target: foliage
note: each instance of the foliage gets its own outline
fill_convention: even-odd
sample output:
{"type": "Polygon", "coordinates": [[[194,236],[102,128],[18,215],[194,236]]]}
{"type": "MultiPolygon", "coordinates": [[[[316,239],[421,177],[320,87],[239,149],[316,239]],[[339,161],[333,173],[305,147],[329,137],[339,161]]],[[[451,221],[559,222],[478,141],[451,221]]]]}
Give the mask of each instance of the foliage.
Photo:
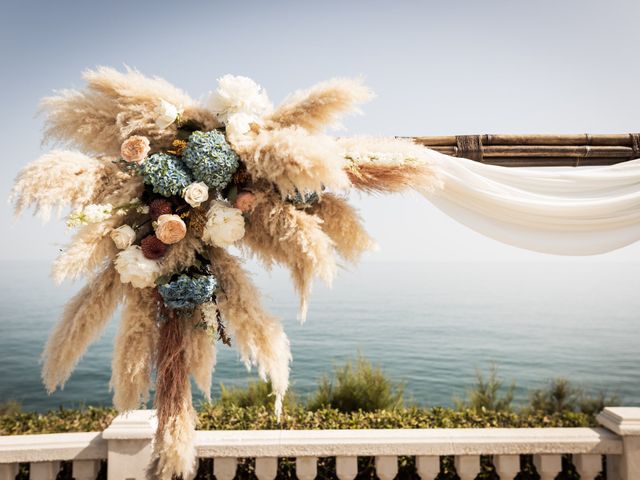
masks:
{"type": "Polygon", "coordinates": [[[83,432],[104,430],[111,422],[117,413],[114,408],[100,407],[88,407],[79,409],[68,409],[62,408],[44,413],[26,412],[0,413],[0,435],[11,435],[45,433],[83,432]]]}
{"type": "Polygon", "coordinates": [[[514,396],[515,382],[512,382],[503,395],[501,395],[504,382],[498,378],[498,368],[493,364],[486,379],[483,373],[479,370],[476,371],[476,382],[473,388],[467,392],[467,398],[463,401],[460,400],[454,401],[459,408],[471,408],[477,410],[502,411],[510,411],[514,396]]]}
{"type": "MultiPolygon", "coordinates": [[[[270,381],[250,381],[245,388],[237,387],[227,388],[224,384],[220,383],[221,391],[220,398],[217,403],[223,407],[238,407],[242,408],[258,406],[270,408],[272,412],[274,408],[275,397],[273,393],[272,385],[270,381]]],[[[283,404],[285,408],[292,408],[296,406],[297,402],[295,395],[290,389],[285,396],[283,404]]],[[[212,405],[206,405],[202,408],[210,408],[212,405]]]]}
{"type": "Polygon", "coordinates": [[[379,367],[374,367],[365,357],[359,356],[354,362],[349,361],[342,366],[335,367],[333,379],[326,375],[321,380],[315,393],[310,400],[308,406],[310,410],[317,410],[325,408],[330,408],[345,412],[365,411],[370,412],[385,409],[396,409],[403,405],[404,388],[402,384],[394,384],[382,371],[379,367]]]}
{"type": "Polygon", "coordinates": [[[574,386],[567,379],[561,378],[550,380],[546,388],[534,390],[531,395],[530,404],[528,408],[534,411],[540,411],[549,414],[566,412],[567,411],[574,412],[578,411],[589,415],[593,415],[602,410],[605,406],[618,404],[619,400],[617,396],[609,396],[604,392],[598,392],[595,394],[589,394],[582,389],[574,386]]]}

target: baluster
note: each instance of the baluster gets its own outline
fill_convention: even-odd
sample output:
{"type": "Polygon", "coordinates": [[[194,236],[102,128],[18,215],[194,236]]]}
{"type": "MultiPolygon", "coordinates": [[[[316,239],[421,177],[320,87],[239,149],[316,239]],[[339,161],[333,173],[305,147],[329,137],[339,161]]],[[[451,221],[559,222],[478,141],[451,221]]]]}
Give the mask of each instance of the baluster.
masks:
{"type": "Polygon", "coordinates": [[[433,480],[437,477],[440,472],[440,460],[439,456],[416,456],[416,470],[418,474],[422,480],[433,480]]]}
{"type": "Polygon", "coordinates": [[[480,471],[480,455],[456,455],[454,459],[454,463],[456,471],[461,480],[474,480],[480,471]]]}
{"type": "Polygon", "coordinates": [[[217,480],[231,480],[235,477],[237,466],[237,458],[233,457],[218,457],[214,459],[213,472],[217,480]]]}
{"type": "Polygon", "coordinates": [[[562,464],[561,455],[553,454],[538,454],[533,457],[534,464],[538,473],[540,476],[540,480],[554,480],[562,468],[562,464]]]}
{"type": "Polygon", "coordinates": [[[277,474],[278,461],[277,457],[259,457],[255,459],[255,474],[258,480],[274,480],[277,474]]]}
{"type": "Polygon", "coordinates": [[[611,454],[606,456],[606,476],[607,480],[621,480],[621,455],[615,455],[611,454]]]}
{"type": "Polygon", "coordinates": [[[573,461],[581,480],[594,480],[598,474],[602,469],[602,456],[597,454],[581,454],[573,456],[573,461]]]}
{"type": "Polygon", "coordinates": [[[513,480],[520,470],[520,455],[496,455],[493,459],[493,463],[495,467],[496,472],[499,476],[501,480],[513,480]]]}
{"type": "Polygon", "coordinates": [[[60,461],[53,461],[51,462],[31,462],[30,467],[29,480],[55,480],[60,470],[60,461]]]}
{"type": "Polygon", "coordinates": [[[296,457],[296,475],[299,480],[314,480],[317,475],[317,457],[312,457],[305,456],[301,457],[296,457]]]}
{"type": "Polygon", "coordinates": [[[358,456],[337,456],[336,459],[336,474],[339,480],[353,480],[357,476],[358,470],[358,456]]]}
{"type": "Polygon", "coordinates": [[[382,480],[392,480],[397,475],[398,469],[398,464],[396,456],[376,456],[375,461],[376,475],[382,480]]]}
{"type": "Polygon", "coordinates": [[[95,480],[97,476],[100,466],[100,462],[97,460],[77,460],[72,462],[72,475],[75,480],[95,480]]]}
{"type": "Polygon", "coordinates": [[[18,473],[19,465],[16,463],[12,463],[10,464],[0,464],[0,480],[14,480],[18,473]]]}

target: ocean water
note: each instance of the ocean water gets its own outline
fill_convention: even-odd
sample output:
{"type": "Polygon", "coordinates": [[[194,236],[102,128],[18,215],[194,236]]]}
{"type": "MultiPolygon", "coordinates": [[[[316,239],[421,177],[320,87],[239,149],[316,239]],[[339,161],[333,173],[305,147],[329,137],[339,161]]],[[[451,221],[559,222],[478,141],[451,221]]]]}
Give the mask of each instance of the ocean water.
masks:
{"type": "MultiPolygon", "coordinates": [[[[565,377],[581,387],[618,394],[625,405],[640,405],[640,263],[368,263],[341,271],[331,290],[316,284],[307,321],[303,326],[296,319],[297,302],[285,272],[278,270],[268,274],[250,266],[271,310],[282,317],[293,348],[292,387],[303,395],[311,392],[322,375],[359,352],[381,367],[392,379],[404,383],[406,392],[415,402],[426,405],[452,405],[452,397],[461,397],[472,384],[477,369],[486,371],[494,362],[505,382],[516,381],[516,401],[523,401],[531,389],[544,385],[550,378],[565,377]]],[[[84,404],[109,404],[110,357],[118,318],[114,317],[100,339],[87,352],[63,390],[48,397],[40,381],[40,354],[44,343],[65,302],[80,285],[53,286],[48,277],[49,265],[39,262],[3,262],[0,283],[0,401],[18,400],[26,410],[40,410],[84,404]]],[[[214,383],[216,396],[220,385],[243,385],[257,374],[246,371],[234,349],[220,344],[214,383]]]]}

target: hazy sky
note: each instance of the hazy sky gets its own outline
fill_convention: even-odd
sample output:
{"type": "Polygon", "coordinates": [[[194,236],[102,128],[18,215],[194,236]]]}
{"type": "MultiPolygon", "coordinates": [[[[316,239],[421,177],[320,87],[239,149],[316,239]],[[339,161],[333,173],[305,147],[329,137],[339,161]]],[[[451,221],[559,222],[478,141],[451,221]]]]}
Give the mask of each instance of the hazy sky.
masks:
{"type": "MultiPolygon", "coordinates": [[[[39,100],[57,88],[82,87],[81,71],[99,65],[120,66],[127,64],[149,75],[162,76],[199,99],[215,86],[216,78],[226,73],[249,75],[264,86],[275,103],[291,91],[334,76],[364,76],[379,96],[364,108],[365,115],[346,119],[341,135],[356,133],[412,135],[491,133],[597,133],[638,131],[640,63],[637,59],[640,3],[636,1],[463,1],[429,2],[327,1],[213,2],[22,1],[3,2],[0,24],[1,139],[0,196],[6,198],[17,170],[52,146],[40,146],[42,119],[35,116],[39,100]]],[[[370,260],[553,260],[559,258],[519,250],[485,238],[456,224],[416,195],[375,197],[351,196],[381,248],[370,260]]],[[[67,236],[61,221],[42,226],[28,215],[14,224],[9,206],[0,211],[2,226],[0,258],[52,259],[67,236]]],[[[633,261],[640,258],[640,244],[610,254],[576,261],[633,261]]]]}

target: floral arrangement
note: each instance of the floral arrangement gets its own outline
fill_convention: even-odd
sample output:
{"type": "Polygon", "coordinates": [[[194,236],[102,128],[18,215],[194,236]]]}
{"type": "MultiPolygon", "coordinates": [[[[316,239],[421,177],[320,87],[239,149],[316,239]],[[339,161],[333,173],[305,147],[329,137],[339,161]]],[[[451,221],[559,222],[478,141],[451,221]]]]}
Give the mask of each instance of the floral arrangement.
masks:
{"type": "Polygon", "coordinates": [[[291,357],[288,340],[278,319],[263,309],[260,296],[238,257],[227,250],[231,245],[269,266],[276,263],[288,267],[300,299],[300,319],[304,319],[314,276],[330,283],[336,272],[338,256],[352,263],[375,245],[345,196],[352,190],[381,193],[414,189],[423,193],[440,186],[424,148],[402,139],[362,137],[336,139],[323,133],[323,129],[373,95],[359,80],[334,79],[290,96],[274,109],[264,89],[247,77],[223,76],[205,104],[198,104],[181,91],[159,78],[148,78],[137,72],[102,68],[84,73],[88,85],[83,91],[65,90],[43,101],[47,137],[74,147],[79,151],[56,150],[25,167],[17,177],[12,195],[17,215],[31,204],[43,219],[70,206],[66,225],[76,233],[53,265],[55,282],[86,276],[89,282],[67,305],[45,348],[42,378],[49,393],[63,386],[90,343],[98,337],[119,303],[124,304],[113,356],[111,385],[115,407],[123,411],[137,408],[149,399],[153,371],[158,422],[154,459],[148,470],[151,478],[189,477],[195,470],[195,454],[192,443],[196,422],[191,402],[190,377],[208,397],[218,340],[236,345],[247,367],[256,366],[261,376],[272,381],[279,416],[287,386],[291,357]]]}

